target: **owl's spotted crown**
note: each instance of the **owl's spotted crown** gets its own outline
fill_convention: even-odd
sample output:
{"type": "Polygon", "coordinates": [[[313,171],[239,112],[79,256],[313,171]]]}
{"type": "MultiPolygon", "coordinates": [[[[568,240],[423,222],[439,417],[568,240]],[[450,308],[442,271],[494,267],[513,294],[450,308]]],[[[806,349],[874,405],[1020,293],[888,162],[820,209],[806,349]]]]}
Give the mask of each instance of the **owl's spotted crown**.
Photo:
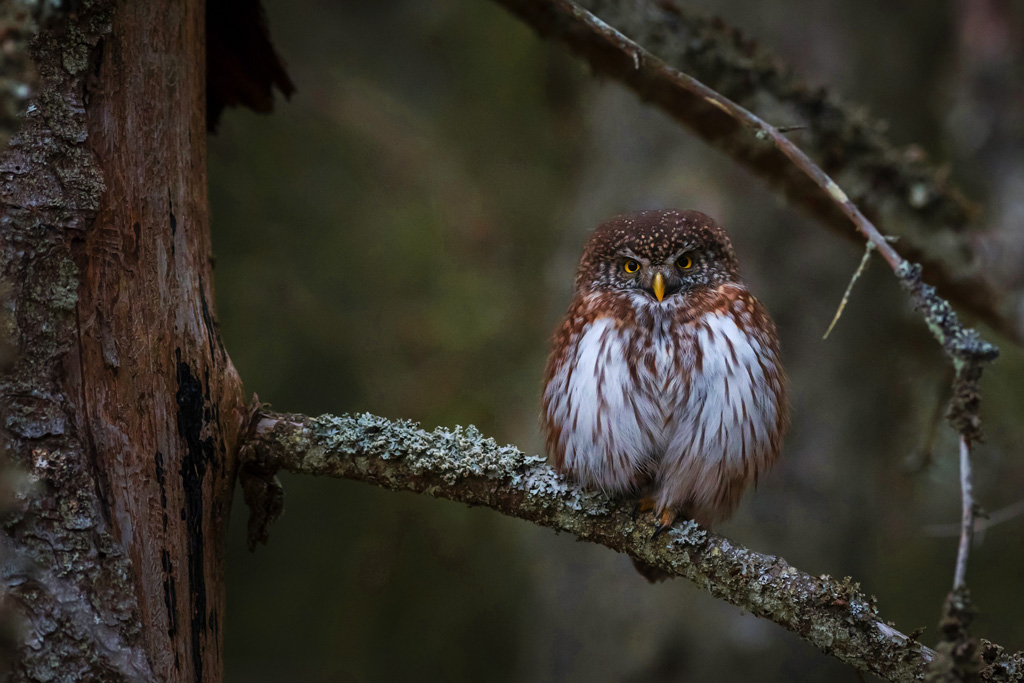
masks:
{"type": "Polygon", "coordinates": [[[607,283],[615,273],[615,260],[623,258],[641,258],[657,264],[666,263],[685,253],[694,259],[693,271],[689,279],[697,284],[712,286],[741,280],[734,250],[726,233],[712,218],[698,211],[686,210],[653,210],[620,215],[605,222],[592,233],[585,247],[576,276],[576,290],[607,283]]]}

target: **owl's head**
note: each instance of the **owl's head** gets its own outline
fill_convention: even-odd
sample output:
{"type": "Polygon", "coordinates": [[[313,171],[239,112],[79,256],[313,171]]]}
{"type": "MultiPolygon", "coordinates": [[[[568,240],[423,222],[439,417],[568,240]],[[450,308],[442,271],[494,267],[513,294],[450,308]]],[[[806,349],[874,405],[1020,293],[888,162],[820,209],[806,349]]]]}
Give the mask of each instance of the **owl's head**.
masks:
{"type": "Polygon", "coordinates": [[[740,279],[735,253],[726,233],[713,219],[700,212],[684,210],[653,210],[617,216],[600,225],[592,234],[587,243],[576,276],[576,290],[578,294],[587,291],[620,291],[638,296],[653,303],[678,301],[694,290],[714,288],[740,279]]]}

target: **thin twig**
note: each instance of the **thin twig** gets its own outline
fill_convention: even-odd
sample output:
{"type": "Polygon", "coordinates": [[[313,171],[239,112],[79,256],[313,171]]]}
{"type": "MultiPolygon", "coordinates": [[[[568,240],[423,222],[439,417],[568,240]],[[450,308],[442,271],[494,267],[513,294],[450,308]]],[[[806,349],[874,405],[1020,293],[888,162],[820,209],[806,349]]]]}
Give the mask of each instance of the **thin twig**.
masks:
{"type": "MultiPolygon", "coordinates": [[[[758,137],[768,139],[798,168],[830,197],[833,202],[849,219],[857,230],[871,242],[897,275],[906,267],[906,263],[875,226],[848,197],[835,181],[831,178],[794,143],[776,128],[745,108],[727,98],[690,76],[662,63],[661,67],[672,75],[684,89],[703,98],[707,102],[725,112],[737,121],[752,129],[758,137]]],[[[611,27],[590,15],[595,22],[599,22],[621,40],[629,43],[643,59],[658,59],[611,27]]]]}
{"type": "Polygon", "coordinates": [[[862,275],[869,263],[871,254],[875,247],[872,242],[867,242],[864,253],[858,267],[850,281],[846,289],[835,314],[831,322],[823,336],[823,340],[827,340],[831,332],[840,318],[847,304],[853,288],[856,282],[862,275]]]}
{"type": "MultiPolygon", "coordinates": [[[[646,71],[649,79],[658,79],[664,82],[664,87],[677,88],[701,99],[706,103],[727,114],[735,121],[751,129],[758,138],[767,139],[815,184],[827,193],[831,200],[866,238],[873,243],[893,270],[897,271],[905,262],[832,179],[799,148],[776,128],[745,108],[689,75],[674,68],[578,4],[565,0],[557,0],[549,3],[551,12],[569,12],[577,26],[571,29],[576,32],[585,31],[602,37],[607,44],[629,55],[634,72],[646,71]]],[[[512,9],[523,10],[514,3],[507,3],[512,9]]],[[[567,36],[566,40],[571,41],[573,36],[567,36]]]]}
{"type": "Polygon", "coordinates": [[[973,493],[972,473],[970,459],[970,444],[965,436],[961,434],[959,447],[960,461],[960,476],[962,499],[962,515],[960,537],[953,586],[955,592],[967,587],[965,578],[969,553],[974,534],[975,508],[973,493]]]}
{"type": "MultiPolygon", "coordinates": [[[[974,533],[976,538],[996,526],[1024,515],[1024,500],[1020,500],[985,515],[980,515],[975,505],[974,533]]],[[[959,535],[962,527],[960,522],[944,524],[927,524],[922,529],[924,534],[931,537],[954,537],[959,535]]],[[[984,539],[978,539],[979,543],[984,539]]]]}
{"type": "MultiPolygon", "coordinates": [[[[983,669],[988,655],[997,651],[1001,652],[1003,648],[991,648],[977,638],[970,635],[969,629],[976,615],[966,581],[966,573],[969,553],[973,538],[975,513],[970,456],[970,437],[966,431],[961,433],[959,446],[962,511],[961,529],[952,589],[945,600],[940,621],[940,639],[937,644],[935,658],[926,666],[924,680],[947,683],[993,680],[991,673],[984,673],[983,669]]],[[[1019,669],[1013,677],[999,676],[997,680],[1020,680],[1019,669]]],[[[1020,662],[1011,662],[1011,667],[1019,667],[1020,662]]]]}

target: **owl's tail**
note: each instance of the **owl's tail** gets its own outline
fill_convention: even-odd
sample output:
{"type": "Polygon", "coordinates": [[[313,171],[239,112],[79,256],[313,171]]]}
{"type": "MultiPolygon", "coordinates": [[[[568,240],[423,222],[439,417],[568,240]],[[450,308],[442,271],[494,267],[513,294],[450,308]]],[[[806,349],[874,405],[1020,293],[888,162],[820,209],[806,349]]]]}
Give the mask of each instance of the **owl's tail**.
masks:
{"type": "Polygon", "coordinates": [[[635,569],[640,574],[652,584],[661,582],[674,576],[670,573],[634,558],[631,558],[635,569]]]}

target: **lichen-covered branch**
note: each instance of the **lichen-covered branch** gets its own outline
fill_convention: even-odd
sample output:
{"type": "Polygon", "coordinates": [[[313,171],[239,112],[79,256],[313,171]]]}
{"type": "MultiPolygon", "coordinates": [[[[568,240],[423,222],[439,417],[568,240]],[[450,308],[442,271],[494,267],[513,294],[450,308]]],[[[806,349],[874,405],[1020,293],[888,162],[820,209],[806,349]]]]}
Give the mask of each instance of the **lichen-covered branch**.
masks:
{"type": "Polygon", "coordinates": [[[588,61],[596,72],[613,77],[766,180],[789,199],[849,237],[854,234],[840,206],[776,146],[713,101],[681,86],[675,74],[684,73],[763,119],[779,125],[800,125],[799,146],[889,235],[898,236],[902,257],[922,264],[925,275],[941,293],[1019,343],[1024,340],[1022,292],[1011,284],[993,282],[971,240],[977,240],[979,208],[970,202],[919,152],[895,148],[885,137],[882,124],[825,90],[802,82],[776,58],[723,22],[668,0],[497,0],[544,36],[561,42],[588,61]]]}
{"type": "MultiPolygon", "coordinates": [[[[280,495],[272,481],[277,470],[363,481],[394,490],[408,490],[492,509],[601,544],[688,580],[717,597],[784,626],[833,657],[892,681],[916,681],[935,653],[917,641],[895,630],[880,617],[874,602],[853,580],[811,575],[791,567],[783,559],[749,550],[687,521],[653,540],[651,523],[634,518],[630,501],[613,501],[602,494],[583,491],[554,472],[541,457],[527,456],[512,446],[500,446],[473,427],[424,431],[416,424],[368,415],[307,417],[287,414],[257,415],[242,450],[242,480],[260,482],[248,492],[264,490],[280,495]]],[[[1020,661],[1000,655],[987,665],[993,680],[1013,680],[1020,672],[1020,661]]],[[[265,537],[265,525],[257,517],[249,530],[265,537]]],[[[259,495],[247,495],[251,505],[259,495]]]]}

